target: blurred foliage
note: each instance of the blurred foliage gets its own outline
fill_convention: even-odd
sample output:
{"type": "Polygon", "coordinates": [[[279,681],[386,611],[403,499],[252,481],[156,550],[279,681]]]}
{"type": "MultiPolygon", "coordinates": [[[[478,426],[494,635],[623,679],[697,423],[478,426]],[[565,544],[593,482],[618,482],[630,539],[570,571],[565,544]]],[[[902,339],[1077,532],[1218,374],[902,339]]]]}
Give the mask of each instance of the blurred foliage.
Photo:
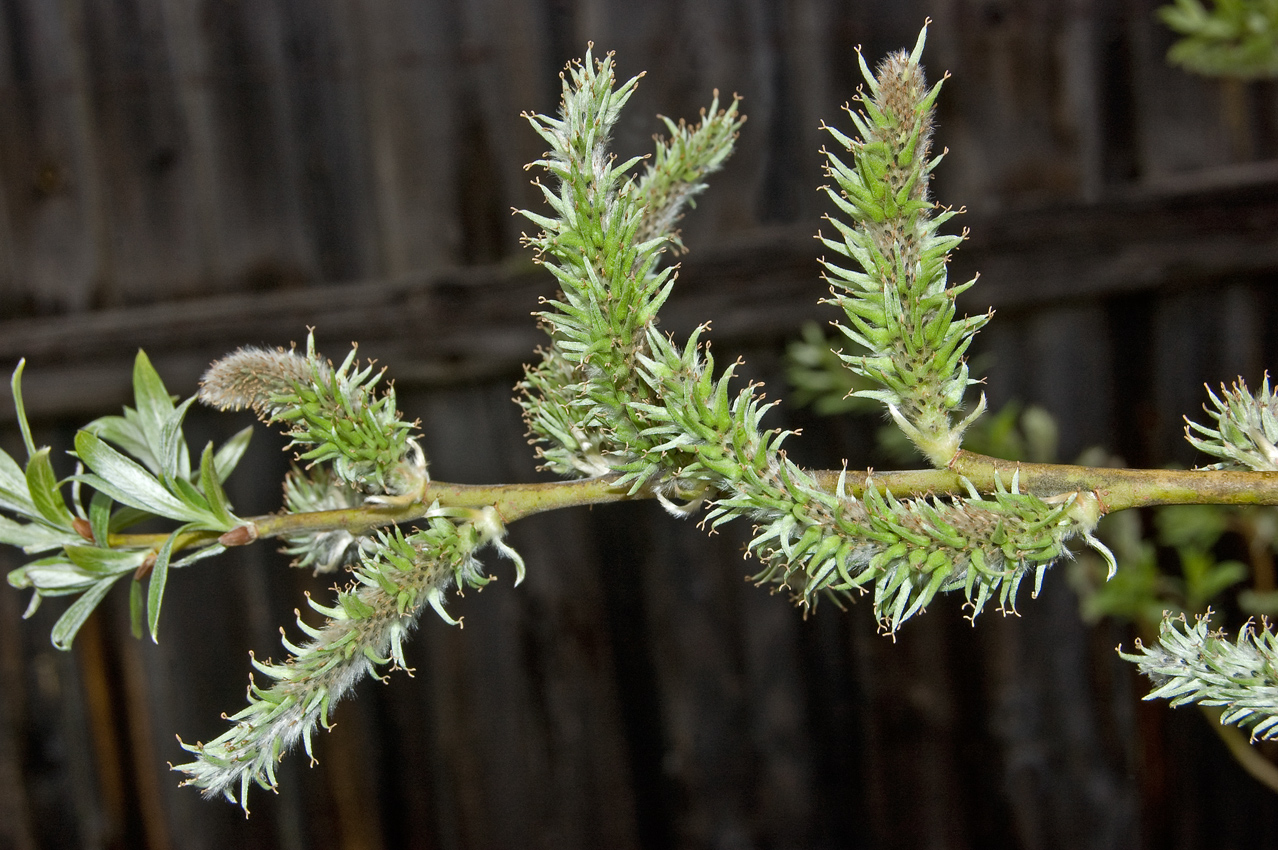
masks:
{"type": "MultiPolygon", "coordinates": [[[[801,338],[787,345],[786,360],[787,377],[793,394],[793,402],[799,406],[811,406],[819,415],[833,415],[878,412],[882,407],[876,400],[855,396],[856,392],[876,386],[871,380],[858,375],[846,366],[838,350],[816,322],[809,322],[804,325],[801,338]]],[[[850,341],[846,341],[845,349],[854,346],[850,341]]]]}
{"type": "Polygon", "coordinates": [[[1156,14],[1168,27],[1182,36],[1169,50],[1167,58],[1170,63],[1202,75],[1251,79],[1278,77],[1278,0],[1212,0],[1210,10],[1199,0],[1176,0],[1173,4],[1160,8],[1156,14]]]}

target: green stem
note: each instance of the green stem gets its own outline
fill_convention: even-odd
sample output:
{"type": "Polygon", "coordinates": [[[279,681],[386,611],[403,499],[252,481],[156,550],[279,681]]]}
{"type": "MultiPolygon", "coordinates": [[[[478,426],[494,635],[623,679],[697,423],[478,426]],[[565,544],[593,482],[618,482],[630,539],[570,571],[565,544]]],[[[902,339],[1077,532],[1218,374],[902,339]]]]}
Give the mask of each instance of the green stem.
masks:
{"type": "MultiPolygon", "coordinates": [[[[109,548],[149,548],[158,553],[160,549],[169,538],[170,532],[145,534],[115,533],[109,535],[108,544],[109,548]]],[[[177,536],[171,551],[176,552],[197,546],[210,544],[218,540],[219,533],[215,531],[190,531],[177,536]]]]}
{"type": "MultiPolygon", "coordinates": [[[[1099,468],[1060,464],[1013,462],[960,450],[947,469],[868,473],[877,490],[889,490],[898,497],[966,493],[965,478],[980,492],[993,492],[998,482],[1009,488],[1015,474],[1020,490],[1043,497],[1075,492],[1095,492],[1105,513],[1136,507],[1189,504],[1278,504],[1278,472],[1099,468]]],[[[849,470],[846,492],[859,497],[865,490],[866,476],[853,476],[849,470]]],[[[821,471],[814,474],[822,487],[835,488],[840,471],[821,471]]]]}
{"type": "MultiPolygon", "coordinates": [[[[847,473],[845,489],[851,496],[861,497],[869,479],[880,492],[890,490],[897,498],[967,493],[964,478],[982,493],[1010,485],[1015,474],[1021,491],[1044,497],[1071,492],[1094,492],[1104,513],[1135,507],[1183,504],[1278,504],[1278,473],[1266,472],[1098,468],[1057,464],[1017,463],[960,450],[948,469],[847,473]]],[[[619,476],[610,475],[580,480],[524,484],[470,485],[431,481],[421,497],[390,505],[375,504],[345,509],[264,516],[245,520],[254,532],[250,539],[343,529],[356,533],[422,518],[434,503],[443,508],[495,508],[504,524],[538,513],[573,506],[652,498],[656,495],[647,489],[632,494],[614,484],[619,476]]],[[[163,534],[121,534],[110,537],[112,547],[158,546],[168,537],[163,534]]],[[[214,532],[194,532],[180,539],[174,550],[210,542],[219,536],[214,532]]],[[[841,471],[824,470],[813,473],[823,488],[834,490],[841,471]]]]}
{"type": "Polygon", "coordinates": [[[533,514],[568,507],[651,497],[646,494],[627,495],[628,488],[616,488],[615,475],[580,480],[523,484],[470,485],[431,481],[421,496],[395,505],[370,505],[345,509],[293,514],[283,514],[251,519],[260,538],[339,529],[356,532],[422,518],[436,502],[440,508],[473,508],[494,507],[505,524],[533,514]]]}

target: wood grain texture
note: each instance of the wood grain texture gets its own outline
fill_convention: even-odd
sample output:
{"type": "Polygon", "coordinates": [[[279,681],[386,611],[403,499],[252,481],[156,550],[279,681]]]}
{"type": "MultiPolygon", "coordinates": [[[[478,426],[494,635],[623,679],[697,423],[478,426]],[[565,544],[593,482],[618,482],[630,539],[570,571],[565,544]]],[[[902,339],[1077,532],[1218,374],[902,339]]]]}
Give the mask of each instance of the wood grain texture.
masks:
{"type": "MultiPolygon", "coordinates": [[[[80,422],[128,402],[130,363],[143,346],[175,393],[190,394],[208,361],[242,344],[287,345],[315,326],[322,351],[339,358],[351,340],[390,369],[409,415],[420,417],[435,476],[474,483],[537,477],[509,389],[542,338],[530,314],[554,284],[518,247],[526,222],[509,211],[542,203],[522,167],[545,148],[518,113],[555,110],[559,70],[593,41],[597,55],[614,49],[621,76],[648,71],[615,135],[619,153],[649,151],[658,113],[693,118],[714,91],[745,96],[741,149],[682,225],[689,248],[661,327],[679,337],[707,319],[720,362],[745,355],[744,375],[784,395],[782,347],[805,322],[829,320],[812,236],[821,224],[821,120],[847,126],[838,110],[859,83],[854,46],[871,60],[910,44],[929,14],[928,75],[948,70],[935,144],[951,149],[934,185],[939,201],[967,206],[970,235],[950,269],[956,280],[982,275],[959,309],[998,311],[972,356],[988,370],[990,399],[1042,403],[1059,418],[1065,455],[1099,442],[1144,466],[1186,459],[1179,417],[1200,407],[1202,386],[1278,364],[1278,98],[1272,85],[1231,86],[1193,78],[1162,63],[1169,37],[1152,16],[1159,0],[943,0],[939,2],[520,0],[0,0],[0,372],[27,357],[27,408],[59,458],[80,422]]],[[[1124,625],[1083,626],[1061,569],[1016,618],[987,614],[970,628],[954,600],[942,600],[892,642],[878,634],[863,604],[803,619],[785,600],[747,583],[743,528],[712,537],[646,503],[535,517],[511,529],[530,576],[515,590],[509,564],[489,557],[497,583],[454,603],[464,631],[426,616],[408,652],[416,674],[364,684],[317,743],[318,766],[295,754],[281,765],[282,792],[254,796],[252,817],[177,787],[166,763],[184,758],[173,736],[206,741],[243,702],[248,651],[275,657],[304,591],[323,596],[332,582],[295,571],[261,545],[174,575],[158,647],[129,637],[125,594],[113,594],[67,656],[48,646],[56,600],[22,623],[18,594],[0,589],[0,846],[27,847],[620,847],[1278,847],[1277,806],[1230,762],[1198,716],[1137,702],[1145,687],[1111,649],[1133,637],[1124,625]]],[[[811,467],[883,465],[872,418],[836,421],[784,408],[769,425],[802,428],[791,455],[811,467]]],[[[247,514],[275,510],[285,460],[279,440],[261,432],[229,488],[247,514]]],[[[189,417],[194,440],[223,439],[250,420],[198,411],[189,417]]],[[[21,452],[8,399],[0,403],[0,446],[21,452]]]]}
{"type": "MultiPolygon", "coordinates": [[[[366,353],[392,366],[392,376],[406,385],[435,385],[515,373],[542,338],[530,315],[553,287],[535,267],[505,264],[308,290],[207,298],[65,316],[0,321],[0,367],[10,370],[20,356],[28,359],[33,416],[89,411],[123,403],[128,391],[128,365],[139,346],[149,352],[164,376],[190,389],[209,361],[242,344],[286,345],[303,337],[307,327],[318,327],[323,348],[336,353],[349,339],[363,341],[366,353]]],[[[981,283],[959,305],[969,313],[994,308],[1008,325],[1044,305],[1099,303],[1140,292],[1197,290],[1210,299],[1221,280],[1238,281],[1235,299],[1260,299],[1266,277],[1277,273],[1278,173],[1267,167],[1228,171],[1184,189],[1138,193],[1103,203],[966,218],[972,234],[956,255],[952,273],[957,279],[980,273],[981,283]]],[[[833,314],[814,302],[825,292],[808,232],[794,227],[761,229],[689,254],[681,263],[679,284],[663,316],[663,327],[685,334],[702,321],[713,320],[713,338],[729,341],[790,335],[804,320],[824,321],[833,314]]],[[[1244,371],[1258,367],[1258,344],[1221,331],[1212,342],[1252,352],[1230,360],[1244,371]]],[[[7,398],[0,402],[0,418],[13,415],[7,398]]],[[[1265,333],[1262,325],[1252,328],[1252,340],[1265,333]]],[[[1235,306],[1234,319],[1248,311],[1235,306]]]]}

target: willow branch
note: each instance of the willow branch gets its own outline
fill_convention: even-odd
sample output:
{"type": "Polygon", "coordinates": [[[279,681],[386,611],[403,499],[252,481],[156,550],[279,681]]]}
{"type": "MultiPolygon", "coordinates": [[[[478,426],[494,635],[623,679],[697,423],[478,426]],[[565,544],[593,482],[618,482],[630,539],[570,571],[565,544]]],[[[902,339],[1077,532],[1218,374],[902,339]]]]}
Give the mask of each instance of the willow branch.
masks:
{"type": "MultiPolygon", "coordinates": [[[[1096,494],[1105,513],[1136,507],[1189,504],[1278,505],[1278,473],[1241,471],[1102,468],[1060,464],[1014,462],[960,450],[947,469],[870,473],[869,478],[879,490],[889,489],[897,498],[966,492],[965,479],[980,492],[992,492],[1000,481],[1006,487],[1016,475],[1020,490],[1043,497],[1074,492],[1092,492],[1096,494]]],[[[823,471],[815,474],[821,485],[833,491],[840,471],[823,471]]],[[[848,480],[847,491],[859,497],[864,491],[866,482],[848,480]]]]}
{"type": "MultiPolygon", "coordinates": [[[[947,470],[866,471],[864,475],[847,474],[845,492],[858,499],[864,495],[868,483],[899,498],[966,494],[968,482],[980,492],[991,492],[1017,478],[1020,491],[1044,497],[1073,492],[1091,492],[1097,495],[1104,513],[1136,507],[1185,504],[1278,505],[1278,472],[1101,468],[1059,464],[1011,462],[961,450],[947,470]]],[[[617,485],[619,474],[570,481],[487,485],[471,485],[432,481],[422,493],[399,504],[372,504],[346,509],[258,516],[244,521],[249,533],[223,543],[247,543],[255,539],[343,529],[354,533],[422,519],[431,507],[465,509],[494,508],[505,524],[531,515],[567,507],[656,498],[655,492],[648,488],[632,494],[617,485]]],[[[150,546],[158,548],[168,537],[164,534],[112,534],[109,544],[115,548],[150,546]]],[[[176,550],[211,543],[218,535],[210,532],[193,532],[177,540],[176,550]]],[[[823,488],[834,492],[841,470],[824,470],[813,473],[823,488]]]]}

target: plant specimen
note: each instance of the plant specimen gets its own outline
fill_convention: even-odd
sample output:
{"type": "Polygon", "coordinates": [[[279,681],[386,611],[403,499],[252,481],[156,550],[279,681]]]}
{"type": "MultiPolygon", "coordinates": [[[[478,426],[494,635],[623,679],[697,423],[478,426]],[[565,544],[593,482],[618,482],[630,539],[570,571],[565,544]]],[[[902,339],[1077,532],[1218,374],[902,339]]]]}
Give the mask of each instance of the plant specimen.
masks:
{"type": "MultiPolygon", "coordinates": [[[[946,263],[964,237],[944,231],[957,212],[940,208],[929,197],[933,106],[944,81],[926,84],[920,63],[926,28],[912,51],[892,54],[871,72],[844,129],[829,126],[830,232],[819,237],[830,258],[823,261],[838,328],[857,348],[842,359],[863,384],[857,395],[880,405],[932,468],[897,472],[803,469],[786,456],[788,432],[762,427],[772,402],[714,362],[703,325],[683,341],[664,335],[655,321],[678,276],[666,259],[682,245],[675,224],[730,154],[743,121],[736,98],[722,107],[717,96],[695,125],[670,122],[651,159],[617,160],[609,151],[610,132],[639,79],[618,83],[611,57],[586,56],[566,69],[559,114],[525,116],[549,147],[538,167],[547,210],[522,212],[539,231],[525,240],[559,287],[537,315],[550,340],[519,384],[519,402],[543,466],[568,480],[520,485],[465,485],[433,481],[413,424],[398,411],[394,390],[352,351],[335,367],[308,341],[302,350],[242,349],[212,364],[196,397],[176,404],[143,354],[135,363],[135,407],[86,425],[75,437],[76,473],[59,481],[47,448],[36,448],[23,412],[20,365],[12,384],[28,456],[25,465],[0,454],[0,540],[42,557],[9,574],[12,586],[34,589],[31,610],[48,596],[76,596],[53,630],[54,644],[65,648],[99,600],[128,575],[136,629],[156,636],[169,572],[261,538],[279,538],[300,565],[346,574],[350,582],[329,602],[307,599],[322,625],[298,616],[299,644],[285,638],[286,659],[254,662],[249,701],[221,737],[188,747],[193,760],[177,767],[190,785],[246,804],[250,784],[274,788],[277,761],[299,741],[309,753],[313,734],[355,682],[379,669],[404,667],[403,642],[427,606],[449,623],[448,589],[480,586],[492,579],[478,558],[488,551],[513,562],[517,584],[527,567],[505,539],[507,525],[530,514],[565,506],[648,498],[711,529],[740,518],[754,527],[748,550],[759,562],[755,581],[778,585],[805,609],[866,594],[884,633],[893,633],[941,592],[962,592],[974,620],[990,600],[1010,611],[1026,579],[1036,590],[1074,537],[1115,561],[1094,533],[1101,515],[1137,505],[1278,503],[1278,476],[1272,473],[1278,434],[1269,386],[1254,396],[1241,383],[1218,401],[1214,427],[1196,426],[1195,443],[1223,461],[1211,471],[1123,470],[1005,461],[963,449],[964,433],[984,412],[983,398],[970,405],[967,348],[990,316],[960,317],[955,299],[974,282],[951,283],[946,263]],[[246,432],[192,460],[182,429],[183,417],[195,399],[221,409],[249,408],[289,436],[299,464],[288,477],[282,511],[265,517],[239,517],[221,487],[249,439],[246,432]],[[159,535],[129,531],[137,522],[159,516],[176,525],[159,535]]],[[[1225,716],[1263,736],[1276,732],[1272,643],[1267,632],[1248,631],[1234,644],[1170,622],[1159,646],[1142,649],[1141,666],[1165,685],[1158,692],[1207,701],[1234,699],[1212,672],[1181,664],[1193,645],[1251,671],[1225,716]]]]}
{"type": "Polygon", "coordinates": [[[1210,10],[1199,0],[1176,0],[1173,4],[1160,8],[1157,13],[1163,22],[1182,37],[1168,50],[1168,62],[1202,75],[1250,79],[1271,78],[1278,74],[1278,3],[1273,0],[1212,0],[1210,10]]]}

